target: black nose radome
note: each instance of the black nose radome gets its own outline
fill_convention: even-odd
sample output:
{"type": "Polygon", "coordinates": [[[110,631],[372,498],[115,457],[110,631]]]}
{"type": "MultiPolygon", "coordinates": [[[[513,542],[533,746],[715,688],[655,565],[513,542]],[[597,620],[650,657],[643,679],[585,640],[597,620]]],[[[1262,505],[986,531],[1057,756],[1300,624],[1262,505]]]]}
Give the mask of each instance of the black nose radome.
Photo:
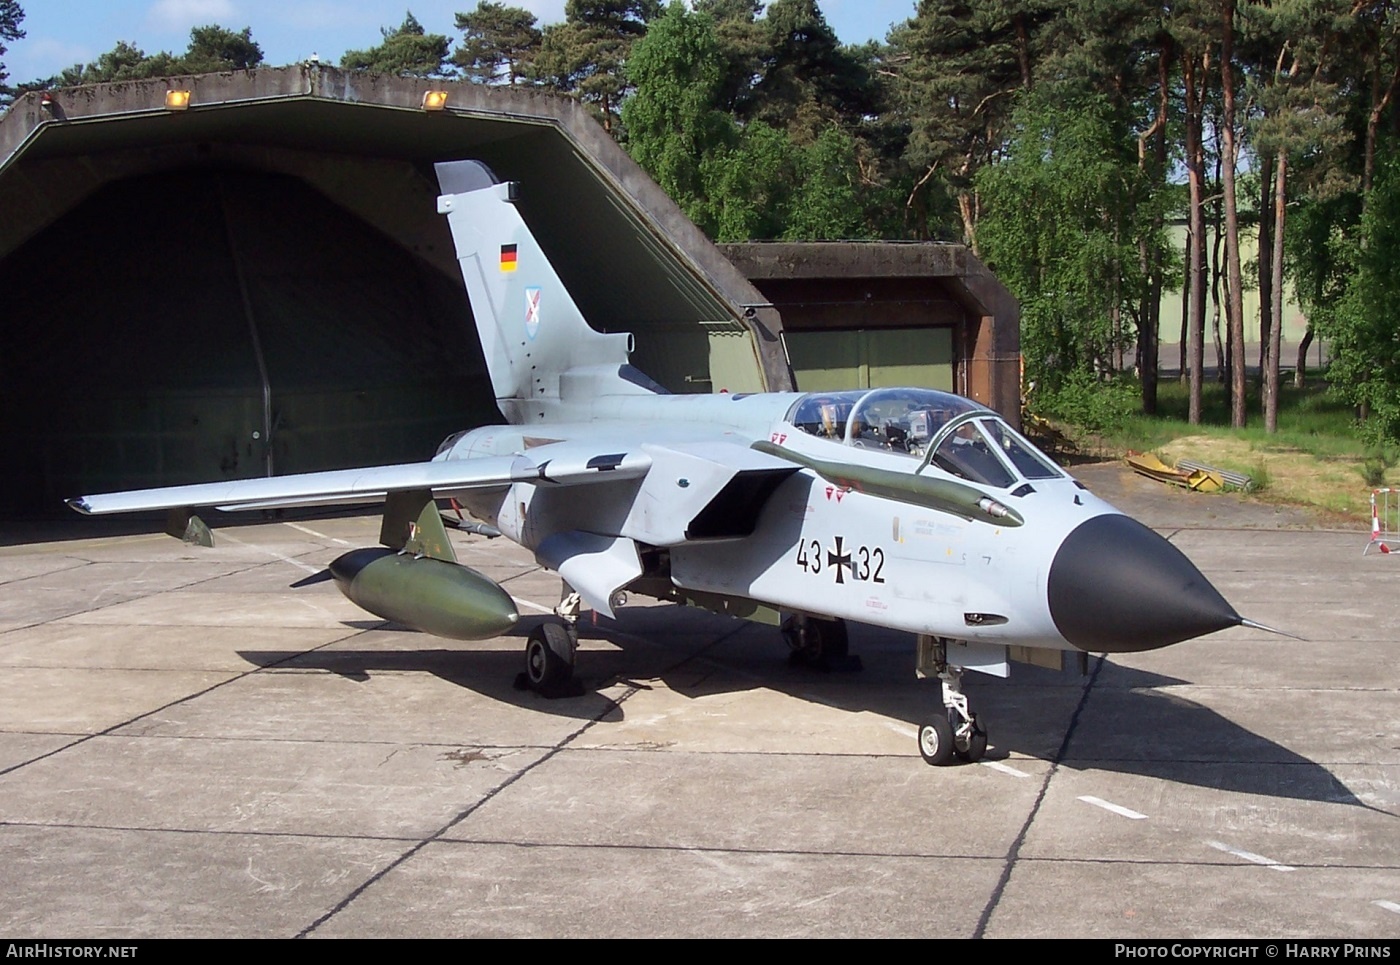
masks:
{"type": "Polygon", "coordinates": [[[1050,612],[1057,629],[1067,641],[1082,650],[1100,652],[1128,652],[1154,649],[1240,624],[1242,619],[1184,554],[1160,535],[1125,515],[1109,514],[1088,519],[1069,534],[1059,548],[1049,570],[1047,593],[1050,612]]]}

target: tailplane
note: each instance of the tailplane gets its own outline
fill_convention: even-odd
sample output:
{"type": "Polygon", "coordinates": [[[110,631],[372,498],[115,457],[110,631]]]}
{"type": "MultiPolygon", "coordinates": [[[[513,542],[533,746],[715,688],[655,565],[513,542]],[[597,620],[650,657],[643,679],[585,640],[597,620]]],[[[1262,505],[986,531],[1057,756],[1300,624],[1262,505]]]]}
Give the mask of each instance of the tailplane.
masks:
{"type": "Polygon", "coordinates": [[[626,364],[632,335],[624,333],[604,334],[591,329],[516,208],[517,184],[500,181],[481,161],[467,160],[435,164],[442,195],[438,198],[438,213],[446,214],[497,402],[506,418],[516,424],[545,416],[551,406],[599,395],[642,394],[663,390],[626,364]]]}

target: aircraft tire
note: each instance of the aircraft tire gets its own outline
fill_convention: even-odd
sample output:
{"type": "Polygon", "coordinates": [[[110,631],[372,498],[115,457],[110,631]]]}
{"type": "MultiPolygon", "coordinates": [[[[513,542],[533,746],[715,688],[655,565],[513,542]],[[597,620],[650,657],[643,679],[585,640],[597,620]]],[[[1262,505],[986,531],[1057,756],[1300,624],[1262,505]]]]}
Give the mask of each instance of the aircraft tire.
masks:
{"type": "Polygon", "coordinates": [[[952,727],[946,714],[939,714],[921,725],[918,732],[918,741],[920,753],[926,763],[932,766],[945,766],[953,760],[955,751],[952,727]]]}
{"type": "Polygon", "coordinates": [[[536,627],[528,636],[526,648],[526,678],[529,688],[547,696],[551,696],[561,691],[570,680],[573,673],[574,640],[565,626],[550,622],[536,627]]]}
{"type": "Polygon", "coordinates": [[[974,713],[972,717],[973,728],[972,732],[965,742],[955,738],[955,756],[961,761],[968,763],[975,763],[981,760],[985,754],[987,747],[987,734],[974,713]]]}
{"type": "Polygon", "coordinates": [[[794,626],[783,631],[792,649],[790,663],[823,671],[848,671],[861,669],[861,658],[850,656],[848,629],[844,620],[834,619],[808,618],[804,627],[794,626]]]}

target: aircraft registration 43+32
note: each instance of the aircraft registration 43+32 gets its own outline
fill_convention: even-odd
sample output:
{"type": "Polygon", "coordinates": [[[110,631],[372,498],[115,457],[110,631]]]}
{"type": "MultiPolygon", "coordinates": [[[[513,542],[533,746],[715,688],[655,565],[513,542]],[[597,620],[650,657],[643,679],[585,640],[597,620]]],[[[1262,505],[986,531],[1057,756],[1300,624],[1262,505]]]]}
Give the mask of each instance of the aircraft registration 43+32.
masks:
{"type": "Polygon", "coordinates": [[[478,160],[438,163],[439,213],[447,217],[498,405],[509,424],[473,429],[447,438],[428,462],[181,486],[78,497],[69,505],[88,514],[211,507],[246,510],[384,502],[381,546],[350,551],[328,565],[345,596],[377,616],[453,640],[486,639],[506,631],[519,619],[514,601],[497,583],[457,562],[436,500],[453,498],[477,520],[471,530],[517,541],[566,583],[558,618],[533,629],[527,640],[525,681],[546,696],[565,692],[573,675],[581,606],[611,617],[630,593],[777,624],[797,657],[819,664],[848,665],[847,622],[873,624],[914,634],[917,667],[942,682],[942,704],[919,726],[919,752],[931,765],[980,759],[988,734],[960,687],[965,669],[1006,676],[1011,658],[1059,664],[1066,653],[1148,650],[1242,624],[1267,629],[1240,616],[1187,558],[1165,539],[1088,492],[992,411],[960,396],[922,388],[881,388],[855,392],[671,395],[628,363],[631,335],[598,333],[584,319],[515,206],[519,186],[501,181],[478,160]]]}

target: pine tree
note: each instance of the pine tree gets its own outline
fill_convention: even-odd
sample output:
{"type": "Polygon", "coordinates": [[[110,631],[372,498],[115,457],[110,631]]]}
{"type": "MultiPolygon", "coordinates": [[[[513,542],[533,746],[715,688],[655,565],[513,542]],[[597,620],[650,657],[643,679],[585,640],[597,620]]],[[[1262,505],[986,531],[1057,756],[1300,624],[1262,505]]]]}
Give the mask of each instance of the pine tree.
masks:
{"type": "Polygon", "coordinates": [[[565,22],[545,28],[540,50],[533,63],[532,74],[538,81],[557,90],[572,93],[597,111],[605,129],[617,135],[620,105],[630,89],[623,68],[633,44],[646,33],[647,23],[660,14],[660,0],[567,0],[565,22]]]}
{"type": "MultiPolygon", "coordinates": [[[[24,17],[24,13],[17,0],[0,0],[0,59],[7,53],[7,43],[23,38],[26,34],[20,27],[24,17]]],[[[3,61],[0,61],[0,107],[8,102],[11,92],[6,83],[8,78],[3,61]]]]}
{"type": "Polygon", "coordinates": [[[254,68],[263,62],[263,54],[260,45],[252,40],[250,27],[237,32],[214,25],[192,28],[190,46],[180,61],[180,69],[190,73],[199,73],[254,68]]]}
{"type": "Polygon", "coordinates": [[[896,94],[900,111],[911,129],[905,159],[921,174],[905,204],[912,212],[922,203],[920,195],[944,186],[957,204],[964,242],[977,251],[977,222],[981,211],[975,188],[976,171],[993,161],[1003,141],[1017,93],[1034,84],[1034,61],[1039,55],[1039,30],[1045,18],[1006,20],[993,0],[920,0],[915,17],[891,33],[890,39],[900,63],[896,94]]]}
{"type": "Polygon", "coordinates": [[[493,83],[505,79],[512,87],[524,80],[543,39],[534,14],[523,8],[482,0],[473,12],[456,14],[456,27],[464,33],[464,40],[452,55],[452,62],[461,69],[467,78],[478,83],[493,83]]]}
{"type": "Polygon", "coordinates": [[[441,76],[448,53],[450,42],[446,35],[428,34],[411,12],[406,13],[405,21],[396,29],[381,28],[383,41],[379,46],[362,50],[345,51],[339,65],[344,69],[363,70],[381,73],[422,77],[441,76]]]}

